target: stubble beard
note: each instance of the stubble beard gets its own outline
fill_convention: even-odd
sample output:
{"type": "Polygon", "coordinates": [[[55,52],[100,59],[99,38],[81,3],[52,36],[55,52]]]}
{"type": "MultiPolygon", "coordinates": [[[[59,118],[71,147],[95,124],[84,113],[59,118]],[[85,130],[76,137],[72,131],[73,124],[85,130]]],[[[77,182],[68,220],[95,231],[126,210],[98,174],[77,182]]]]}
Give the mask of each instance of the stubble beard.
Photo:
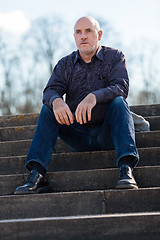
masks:
{"type": "Polygon", "coordinates": [[[90,48],[85,50],[81,49],[79,49],[79,51],[82,55],[87,56],[91,55],[97,48],[96,46],[94,46],[90,47],[90,48]]]}

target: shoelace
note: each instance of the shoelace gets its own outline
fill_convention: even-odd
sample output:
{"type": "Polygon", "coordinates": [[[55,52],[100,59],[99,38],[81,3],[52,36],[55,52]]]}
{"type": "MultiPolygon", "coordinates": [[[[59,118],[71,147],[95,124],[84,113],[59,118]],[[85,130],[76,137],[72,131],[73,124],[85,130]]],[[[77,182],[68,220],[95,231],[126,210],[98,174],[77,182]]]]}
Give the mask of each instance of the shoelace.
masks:
{"type": "Polygon", "coordinates": [[[30,173],[26,181],[27,182],[34,183],[35,179],[36,180],[38,172],[35,176],[35,173],[34,172],[30,172],[30,173]]]}
{"type": "Polygon", "coordinates": [[[122,177],[126,174],[127,174],[127,172],[128,168],[124,167],[123,167],[120,169],[119,176],[122,177]]]}

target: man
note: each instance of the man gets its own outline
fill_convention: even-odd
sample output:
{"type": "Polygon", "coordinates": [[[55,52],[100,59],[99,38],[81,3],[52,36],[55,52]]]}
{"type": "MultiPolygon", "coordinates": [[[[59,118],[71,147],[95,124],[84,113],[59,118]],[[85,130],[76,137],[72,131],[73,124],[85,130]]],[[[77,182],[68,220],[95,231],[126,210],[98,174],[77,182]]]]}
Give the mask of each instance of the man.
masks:
{"type": "Polygon", "coordinates": [[[122,52],[108,47],[100,46],[100,41],[102,37],[102,31],[97,21],[91,17],[86,16],[79,19],[74,26],[74,37],[78,50],[61,59],[55,67],[51,77],[43,93],[43,105],[33,140],[25,164],[30,171],[30,173],[25,185],[17,188],[14,194],[24,194],[45,192],[47,188],[44,178],[46,173],[51,159],[52,151],[54,147],[58,136],[75,151],[85,151],[106,150],[115,148],[116,152],[116,162],[119,169],[119,180],[116,188],[125,189],[137,189],[138,187],[132,174],[132,169],[137,163],[139,158],[135,143],[134,123],[127,103],[124,99],[128,96],[129,80],[125,62],[125,58],[122,52]],[[66,103],[63,99],[64,94],[66,94],[66,103]]]}

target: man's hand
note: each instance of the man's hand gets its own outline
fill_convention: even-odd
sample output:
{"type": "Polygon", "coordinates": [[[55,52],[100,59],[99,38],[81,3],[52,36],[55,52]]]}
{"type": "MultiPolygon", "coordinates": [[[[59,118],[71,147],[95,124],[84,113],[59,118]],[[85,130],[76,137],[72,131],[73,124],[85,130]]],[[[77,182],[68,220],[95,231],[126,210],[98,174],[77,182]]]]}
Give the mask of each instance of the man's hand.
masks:
{"type": "Polygon", "coordinates": [[[66,103],[60,98],[56,98],[52,103],[53,109],[54,115],[55,113],[55,117],[58,122],[58,123],[63,124],[69,125],[73,123],[74,119],[74,117],[70,109],[66,103]]]}
{"type": "Polygon", "coordinates": [[[87,118],[89,122],[91,119],[91,112],[93,108],[96,104],[96,96],[93,94],[91,93],[89,94],[81,101],[77,107],[75,114],[77,122],[81,123],[79,124],[87,123],[87,118]]]}

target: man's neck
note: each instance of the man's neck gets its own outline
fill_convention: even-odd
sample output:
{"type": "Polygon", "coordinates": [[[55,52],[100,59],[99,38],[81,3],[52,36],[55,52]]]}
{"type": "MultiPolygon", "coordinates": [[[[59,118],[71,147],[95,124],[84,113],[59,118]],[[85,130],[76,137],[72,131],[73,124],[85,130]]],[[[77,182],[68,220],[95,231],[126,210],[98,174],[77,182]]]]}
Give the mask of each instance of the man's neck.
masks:
{"type": "Polygon", "coordinates": [[[91,55],[93,56],[89,55],[81,55],[81,57],[86,63],[90,63],[92,58],[95,54],[91,55]]]}

